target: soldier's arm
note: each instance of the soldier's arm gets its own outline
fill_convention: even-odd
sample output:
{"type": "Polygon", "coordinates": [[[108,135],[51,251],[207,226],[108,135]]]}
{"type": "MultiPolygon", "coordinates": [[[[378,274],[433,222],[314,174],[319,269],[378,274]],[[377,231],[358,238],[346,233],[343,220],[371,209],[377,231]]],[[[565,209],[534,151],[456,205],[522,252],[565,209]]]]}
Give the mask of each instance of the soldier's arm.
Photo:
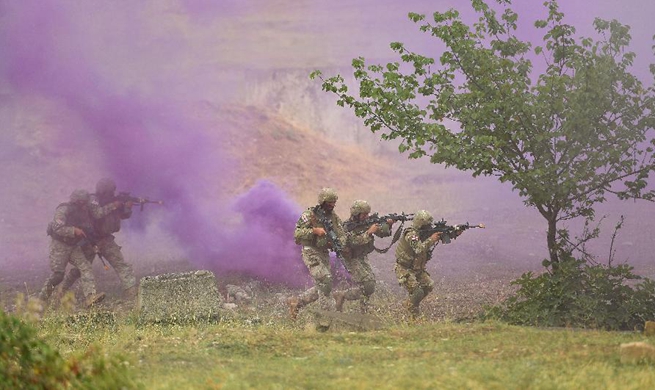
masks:
{"type": "Polygon", "coordinates": [[[66,216],[68,207],[64,205],[57,207],[55,213],[52,226],[52,232],[59,236],[64,237],[75,237],[75,226],[67,226],[67,220],[66,216]]]}
{"type": "Polygon", "coordinates": [[[354,245],[365,245],[372,241],[373,237],[365,231],[363,231],[359,233],[351,232],[346,233],[347,235],[348,240],[349,244],[354,245]]]}
{"type": "Polygon", "coordinates": [[[313,237],[313,227],[311,221],[311,214],[309,211],[305,211],[300,217],[296,224],[296,227],[294,231],[294,238],[297,240],[311,240],[313,237]]]}
{"type": "Polygon", "coordinates": [[[120,218],[123,219],[127,219],[131,217],[132,215],[132,205],[130,202],[126,202],[123,206],[120,214],[120,218]]]}
{"type": "Polygon", "coordinates": [[[387,237],[391,235],[391,226],[387,223],[382,223],[378,225],[380,225],[380,229],[374,233],[376,236],[381,237],[387,237]]]}
{"type": "Polygon", "coordinates": [[[418,233],[414,231],[409,232],[406,238],[414,251],[418,255],[426,253],[436,244],[429,236],[426,240],[421,241],[420,237],[418,233]]]}
{"type": "Polygon", "coordinates": [[[335,212],[334,217],[334,221],[333,221],[335,232],[336,233],[338,238],[341,243],[342,247],[345,247],[347,243],[347,236],[341,220],[338,215],[337,216],[335,212]]]}
{"type": "Polygon", "coordinates": [[[100,206],[97,200],[92,200],[89,205],[90,213],[94,219],[101,219],[105,217],[120,207],[121,203],[119,202],[111,202],[104,206],[100,206]]]}

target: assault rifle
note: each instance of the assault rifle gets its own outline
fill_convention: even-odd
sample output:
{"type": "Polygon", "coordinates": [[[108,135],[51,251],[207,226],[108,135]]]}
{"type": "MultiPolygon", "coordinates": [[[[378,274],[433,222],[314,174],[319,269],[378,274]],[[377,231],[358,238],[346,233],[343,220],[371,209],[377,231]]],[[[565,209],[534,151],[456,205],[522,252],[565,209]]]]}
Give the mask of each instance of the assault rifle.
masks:
{"type": "Polygon", "coordinates": [[[345,249],[340,242],[336,233],[333,225],[331,219],[326,216],[323,209],[318,204],[314,209],[314,213],[319,221],[324,227],[326,232],[326,236],[330,244],[332,249],[340,260],[343,262],[345,258],[343,253],[345,249]]]}
{"type": "Polygon", "coordinates": [[[95,255],[99,257],[103,267],[106,270],[110,270],[106,263],[104,257],[100,252],[97,244],[98,238],[93,228],[85,226],[80,229],[84,232],[83,238],[75,245],[82,247],[89,245],[93,250],[95,255]]]}
{"type": "Polygon", "coordinates": [[[447,221],[441,220],[419,230],[419,236],[422,241],[426,239],[433,234],[437,232],[442,233],[440,239],[442,243],[447,244],[451,242],[451,239],[456,239],[460,233],[471,228],[485,228],[484,224],[472,225],[468,223],[457,225],[447,225],[447,221]]]}
{"type": "Polygon", "coordinates": [[[344,229],[348,232],[352,231],[359,227],[364,226],[368,226],[376,224],[386,223],[387,220],[392,220],[395,222],[400,221],[404,222],[413,220],[414,214],[405,214],[404,212],[400,214],[393,213],[382,216],[379,216],[378,213],[372,213],[369,217],[362,221],[350,220],[344,222],[344,229]]]}
{"type": "Polygon", "coordinates": [[[140,204],[140,211],[143,211],[144,205],[148,203],[152,203],[162,205],[165,203],[162,201],[158,201],[150,200],[147,198],[139,197],[135,197],[131,196],[129,192],[119,192],[115,199],[116,200],[122,202],[122,203],[131,202],[134,204],[140,204]]]}

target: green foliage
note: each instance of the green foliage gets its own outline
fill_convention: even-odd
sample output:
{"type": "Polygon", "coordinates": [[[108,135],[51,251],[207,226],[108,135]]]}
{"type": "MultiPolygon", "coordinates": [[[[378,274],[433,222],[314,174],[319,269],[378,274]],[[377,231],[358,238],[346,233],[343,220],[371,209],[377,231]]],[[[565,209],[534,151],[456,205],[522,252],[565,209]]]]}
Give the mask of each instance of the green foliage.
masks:
{"type": "Polygon", "coordinates": [[[4,388],[27,389],[49,389],[66,388],[70,375],[65,361],[58,352],[37,337],[35,329],[13,316],[8,315],[0,310],[0,387],[4,388]]]}
{"type": "Polygon", "coordinates": [[[7,314],[0,310],[0,388],[23,389],[131,389],[139,387],[130,378],[127,368],[119,357],[107,357],[93,349],[89,349],[80,356],[72,356],[66,360],[59,352],[38,336],[36,330],[30,325],[11,315],[7,314]]]}
{"type": "MultiPolygon", "coordinates": [[[[104,341],[103,349],[118,351],[140,362],[133,368],[146,389],[400,389],[546,389],[651,388],[655,386],[654,363],[623,364],[618,357],[618,344],[644,340],[644,335],[633,332],[590,332],[557,331],[515,326],[494,322],[462,324],[422,321],[412,323],[392,321],[388,328],[377,331],[363,332],[339,331],[317,332],[314,326],[305,326],[280,318],[280,312],[256,312],[264,320],[256,326],[243,320],[253,312],[245,309],[234,320],[201,326],[153,325],[138,327],[119,321],[114,339],[104,341]]],[[[99,330],[83,335],[85,343],[95,339],[103,333],[99,330]]]]}
{"type": "Polygon", "coordinates": [[[598,265],[590,265],[582,260],[569,258],[560,262],[557,272],[535,275],[530,271],[511,283],[520,287],[515,295],[507,299],[504,303],[489,310],[485,315],[491,318],[496,318],[512,324],[557,327],[575,327],[614,330],[629,330],[642,329],[645,321],[655,319],[655,281],[632,274],[633,268],[627,265],[610,266],[598,265]]]}
{"type": "Polygon", "coordinates": [[[652,85],[647,87],[629,71],[636,55],[628,50],[630,41],[629,28],[616,21],[595,20],[594,25],[600,39],[576,37],[574,27],[566,23],[556,1],[545,1],[548,17],[533,24],[536,30],[545,30],[541,44],[521,40],[515,35],[519,18],[506,0],[497,0],[498,6],[492,8],[482,0],[475,0],[470,3],[480,18],[471,26],[462,21],[457,10],[433,13],[431,22],[424,15],[410,14],[409,18],[424,32],[439,40],[444,49],[437,59],[411,51],[398,41],[390,45],[401,61],[382,65],[367,65],[363,58],[356,58],[352,64],[358,85],[358,97],[350,92],[342,75],[325,78],[317,70],[309,77],[322,79],[322,89],[338,96],[337,104],[349,108],[385,140],[400,139],[399,150],[414,158],[429,156],[432,162],[472,172],[473,176],[493,175],[503,182],[510,182],[529,206],[535,207],[548,223],[547,239],[551,263],[559,262],[558,223],[577,217],[594,220],[594,204],[605,202],[607,193],[626,198],[654,199],[655,192],[647,189],[648,175],[655,167],[652,132],[655,127],[655,90],[652,85]],[[532,61],[544,61],[535,67],[532,61]],[[537,75],[535,69],[546,69],[537,75]]]}

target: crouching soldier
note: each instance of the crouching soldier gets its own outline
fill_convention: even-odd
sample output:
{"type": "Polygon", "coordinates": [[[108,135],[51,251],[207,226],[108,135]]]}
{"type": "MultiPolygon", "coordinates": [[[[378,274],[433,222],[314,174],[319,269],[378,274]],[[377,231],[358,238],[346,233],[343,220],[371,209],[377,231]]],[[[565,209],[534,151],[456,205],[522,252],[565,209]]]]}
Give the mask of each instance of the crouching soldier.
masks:
{"type": "Polygon", "coordinates": [[[39,295],[40,301],[47,303],[56,287],[62,282],[67,264],[71,264],[79,270],[81,277],[81,283],[86,305],[89,307],[102,301],[105,297],[104,293],[97,293],[95,279],[91,268],[91,264],[87,259],[84,252],[92,245],[86,237],[92,234],[92,219],[89,206],[90,196],[86,190],[76,190],[71,194],[69,202],[60,204],[56,209],[53,221],[49,223],[47,232],[51,239],[49,250],[49,260],[52,273],[46,281],[39,295]]]}
{"type": "MultiPolygon", "coordinates": [[[[114,233],[120,232],[121,220],[131,218],[133,203],[117,201],[115,195],[116,185],[112,179],[102,178],[96,185],[96,193],[91,195],[90,210],[93,220],[95,235],[95,253],[91,253],[90,259],[91,263],[96,253],[113,267],[121,282],[125,298],[132,300],[136,297],[136,279],[131,265],[126,262],[119,246],[115,241],[114,233]]],[[[63,284],[63,291],[69,290],[81,275],[81,269],[73,268],[67,274],[63,284]]]]}

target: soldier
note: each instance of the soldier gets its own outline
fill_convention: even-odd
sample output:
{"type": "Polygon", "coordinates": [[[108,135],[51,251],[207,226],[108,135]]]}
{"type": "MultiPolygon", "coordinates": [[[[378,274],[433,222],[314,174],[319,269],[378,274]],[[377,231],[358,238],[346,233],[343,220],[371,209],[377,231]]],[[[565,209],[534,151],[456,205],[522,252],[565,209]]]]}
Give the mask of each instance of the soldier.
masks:
{"type": "Polygon", "coordinates": [[[45,283],[39,295],[41,301],[47,304],[56,286],[62,282],[67,262],[78,268],[81,277],[81,282],[86,304],[89,307],[103,300],[105,296],[104,293],[96,293],[96,286],[90,263],[86,259],[83,248],[91,246],[86,236],[92,234],[92,219],[89,208],[90,195],[86,190],[75,190],[70,197],[70,202],[60,204],[56,209],[53,221],[49,223],[47,232],[51,239],[49,250],[49,260],[52,273],[45,283]]]}
{"type": "Polygon", "coordinates": [[[334,308],[334,300],[331,295],[332,285],[332,278],[329,255],[329,250],[339,250],[332,245],[329,236],[330,232],[324,221],[327,221],[331,225],[339,247],[345,247],[346,237],[342,226],[342,222],[334,210],[338,197],[337,193],[332,188],[323,188],[318,195],[318,205],[307,209],[300,217],[296,224],[294,235],[297,244],[302,245],[302,258],[310,273],[315,285],[298,296],[290,297],[287,301],[292,319],[295,319],[301,307],[318,300],[322,309],[329,310],[334,308]]]}
{"type": "Polygon", "coordinates": [[[406,289],[409,295],[409,298],[406,304],[412,318],[418,317],[419,313],[419,304],[433,289],[434,283],[426,269],[426,264],[430,259],[433,247],[439,242],[441,236],[441,232],[436,232],[422,240],[420,233],[422,228],[430,226],[433,220],[433,218],[430,213],[424,210],[420,210],[414,216],[412,225],[404,230],[402,234],[395,252],[396,259],[395,272],[400,285],[406,289]]]}
{"type": "MultiPolygon", "coordinates": [[[[131,218],[133,202],[122,202],[115,200],[116,185],[111,178],[102,178],[96,185],[96,193],[91,195],[90,210],[94,219],[95,243],[96,252],[91,254],[89,262],[93,261],[96,253],[104,259],[113,267],[121,282],[125,298],[132,299],[136,298],[136,282],[132,266],[126,262],[121,251],[121,247],[117,245],[113,233],[120,231],[121,220],[131,218]]],[[[73,267],[66,276],[62,287],[64,291],[69,290],[81,274],[80,269],[73,267]]]]}
{"type": "Polygon", "coordinates": [[[391,228],[394,222],[390,218],[383,224],[371,223],[362,223],[368,219],[371,209],[370,205],[363,200],[355,200],[350,209],[350,219],[343,224],[347,237],[347,246],[349,254],[344,261],[344,265],[357,286],[344,291],[337,291],[333,293],[335,299],[337,311],[342,311],[344,300],[360,300],[360,308],[363,314],[367,312],[369,299],[375,290],[375,276],[372,270],[367,257],[374,249],[374,235],[380,237],[386,237],[391,235],[391,228]],[[354,226],[350,232],[349,226],[354,226]]]}

